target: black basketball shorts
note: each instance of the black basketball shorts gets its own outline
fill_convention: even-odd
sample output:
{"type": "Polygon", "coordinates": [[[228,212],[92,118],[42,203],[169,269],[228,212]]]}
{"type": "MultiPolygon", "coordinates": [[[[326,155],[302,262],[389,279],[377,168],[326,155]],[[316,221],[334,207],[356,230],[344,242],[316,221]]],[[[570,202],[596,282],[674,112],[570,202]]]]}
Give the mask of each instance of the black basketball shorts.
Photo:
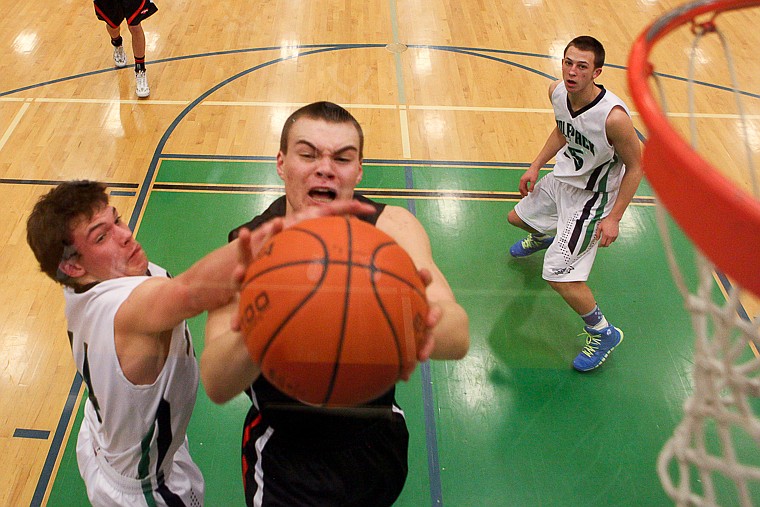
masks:
{"type": "Polygon", "coordinates": [[[155,4],[150,0],[94,0],[94,7],[97,18],[105,22],[113,28],[117,27],[126,19],[128,24],[132,26],[138,25],[141,21],[151,16],[158,10],[155,4]]]}
{"type": "Polygon", "coordinates": [[[389,418],[376,421],[362,430],[359,436],[338,444],[320,445],[294,439],[285,432],[278,432],[262,422],[256,410],[250,410],[243,436],[243,474],[246,502],[248,506],[278,507],[309,506],[330,507],[335,506],[390,507],[402,491],[408,471],[408,433],[404,417],[396,412],[389,418]]]}

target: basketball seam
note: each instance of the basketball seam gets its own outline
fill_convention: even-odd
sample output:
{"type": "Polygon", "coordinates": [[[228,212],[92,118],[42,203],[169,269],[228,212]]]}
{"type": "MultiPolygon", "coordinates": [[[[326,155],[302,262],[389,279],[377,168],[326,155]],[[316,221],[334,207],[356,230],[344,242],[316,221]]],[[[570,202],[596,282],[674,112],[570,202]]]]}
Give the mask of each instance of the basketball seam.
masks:
{"type": "MultiPolygon", "coordinates": [[[[391,241],[378,246],[372,254],[370,258],[370,265],[368,268],[370,272],[370,279],[377,304],[380,308],[393,337],[394,343],[396,348],[398,369],[398,375],[400,376],[402,372],[402,357],[398,334],[394,326],[391,318],[379,295],[374,274],[377,272],[383,273],[383,271],[376,268],[375,259],[379,251],[388,246],[393,244],[391,241]]],[[[396,277],[395,278],[400,279],[400,277],[396,277]]],[[[402,281],[406,282],[405,280],[401,279],[402,281]]]]}
{"type": "Polygon", "coordinates": [[[333,363],[333,370],[323,403],[328,404],[332,396],[337,378],[345,337],[348,315],[348,310],[350,298],[351,271],[353,266],[352,262],[353,256],[352,231],[350,220],[347,216],[345,219],[346,229],[347,251],[346,272],[346,286],[340,335],[338,341],[336,353],[333,363]]]}
{"type": "MultiPolygon", "coordinates": [[[[308,295],[301,300],[294,308],[282,321],[272,333],[267,342],[262,349],[259,363],[263,366],[266,354],[281,331],[306,302],[310,300],[318,291],[327,276],[328,267],[330,262],[329,251],[325,243],[320,236],[308,230],[302,229],[294,229],[308,234],[316,238],[323,248],[325,253],[322,261],[317,260],[305,263],[301,262],[290,263],[286,263],[282,266],[290,265],[307,264],[322,264],[324,267],[322,275],[308,295]]],[[[252,280],[261,275],[261,272],[251,279],[252,280]]],[[[264,270],[267,272],[275,268],[264,270]]]]}

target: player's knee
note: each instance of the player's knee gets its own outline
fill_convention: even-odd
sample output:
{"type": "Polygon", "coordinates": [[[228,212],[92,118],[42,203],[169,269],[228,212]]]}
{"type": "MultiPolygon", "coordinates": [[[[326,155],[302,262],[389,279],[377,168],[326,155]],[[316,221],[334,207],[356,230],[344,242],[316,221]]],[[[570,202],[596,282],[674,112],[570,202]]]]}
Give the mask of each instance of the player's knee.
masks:
{"type": "Polygon", "coordinates": [[[508,214],[508,221],[511,225],[523,228],[525,224],[522,220],[513,209],[508,214]]]}

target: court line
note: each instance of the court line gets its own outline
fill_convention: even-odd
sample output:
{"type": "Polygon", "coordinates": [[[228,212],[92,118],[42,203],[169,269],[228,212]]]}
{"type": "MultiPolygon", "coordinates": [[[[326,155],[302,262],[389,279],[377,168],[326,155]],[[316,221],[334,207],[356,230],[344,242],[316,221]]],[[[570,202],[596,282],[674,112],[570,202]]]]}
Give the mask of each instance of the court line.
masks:
{"type": "MultiPolygon", "coordinates": [[[[219,56],[270,51],[280,51],[284,48],[303,49],[325,48],[338,49],[363,48],[384,48],[387,44],[308,44],[306,45],[284,46],[272,46],[256,48],[249,48],[201,53],[160,59],[149,61],[145,65],[155,65],[191,59],[219,56]]],[[[448,46],[417,44],[408,44],[407,48],[424,49],[431,49],[455,52],[477,56],[481,53],[492,53],[543,59],[560,60],[557,56],[517,51],[488,48],[455,46],[448,46]]],[[[4,91],[0,91],[0,101],[3,97],[24,91],[67,81],[109,72],[127,71],[128,67],[119,69],[111,67],[82,73],[28,85],[14,89],[4,91]]],[[[729,92],[733,92],[733,88],[697,80],[694,84],[729,92]]],[[[688,83],[688,78],[664,73],[654,72],[658,77],[680,81],[688,83]]],[[[605,67],[626,70],[627,66],[605,62],[605,67]]],[[[760,94],[739,90],[739,94],[754,98],[760,98],[760,94]]],[[[529,70],[531,68],[518,64],[513,65],[529,70]]],[[[513,64],[504,59],[492,58],[506,63],[513,64]]],[[[139,101],[146,105],[155,100],[139,101]]],[[[545,74],[544,75],[556,80],[556,77],[545,74]]]]}
{"type": "Polygon", "coordinates": [[[410,143],[409,130],[408,117],[406,109],[399,109],[400,129],[402,145],[402,156],[406,159],[411,158],[411,150],[410,143]]]}
{"type": "MultiPolygon", "coordinates": [[[[426,105],[404,105],[382,104],[345,103],[341,105],[349,110],[356,109],[415,111],[479,112],[523,114],[527,113],[540,114],[553,114],[553,110],[546,108],[527,108],[476,106],[426,105]]],[[[25,101],[33,103],[54,103],[67,104],[72,103],[114,105],[128,105],[139,104],[147,106],[152,105],[164,105],[187,106],[191,101],[159,100],[117,99],[94,99],[58,98],[47,97],[22,99],[14,98],[0,98],[0,102],[14,102],[25,101]]],[[[256,107],[267,108],[278,107],[295,109],[308,103],[301,103],[247,101],[203,101],[198,107],[256,107]]],[[[742,118],[739,114],[721,113],[703,113],[671,112],[664,113],[667,117],[680,118],[720,119],[737,120],[742,118]]],[[[742,116],[749,120],[760,120],[760,114],[750,114],[742,116]]],[[[638,112],[631,110],[631,116],[640,116],[638,112]]],[[[23,105],[28,109],[28,104],[23,105]]]]}
{"type": "Polygon", "coordinates": [[[50,430],[41,430],[21,428],[15,428],[13,435],[14,438],[22,438],[35,439],[46,440],[50,434],[50,430]]]}
{"type": "MultiPolygon", "coordinates": [[[[39,185],[50,186],[56,186],[63,182],[69,180],[57,180],[35,179],[0,178],[0,183],[5,184],[39,185]]],[[[137,189],[139,184],[134,183],[118,182],[105,183],[107,186],[113,188],[126,188],[137,189]]]]}
{"type": "Polygon", "coordinates": [[[25,101],[19,110],[13,118],[10,123],[8,127],[0,140],[0,151],[1,151],[9,138],[30,106],[29,102],[25,101]]]}
{"type": "MultiPolygon", "coordinates": [[[[531,164],[526,162],[471,161],[442,160],[424,159],[385,159],[365,158],[362,165],[390,165],[397,166],[414,165],[456,167],[466,168],[469,167],[480,167],[527,168],[531,164]]],[[[187,154],[173,153],[165,153],[160,156],[164,159],[201,160],[216,160],[250,162],[275,162],[277,157],[271,156],[226,155],[187,154]]],[[[546,164],[544,168],[551,169],[555,164],[546,164]]]]}
{"type": "Polygon", "coordinates": [[[30,507],[37,507],[41,505],[49,483],[52,477],[52,473],[56,462],[71,418],[75,411],[75,406],[82,384],[82,377],[76,373],[72,382],[69,393],[60,418],[42,470],[34,492],[30,507]]]}
{"type": "MultiPolygon", "coordinates": [[[[357,188],[357,193],[385,198],[418,199],[433,200],[442,199],[465,200],[516,201],[521,199],[519,192],[492,191],[472,191],[452,189],[439,189],[433,190],[413,188],[413,185],[402,189],[374,188],[365,187],[357,188]]],[[[153,190],[171,192],[192,192],[262,194],[284,194],[284,187],[280,185],[232,184],[179,183],[160,182],[153,184],[153,190]]],[[[632,203],[640,205],[652,205],[656,204],[654,196],[635,196],[632,203]]],[[[412,180],[411,171],[407,175],[407,181],[412,180]]],[[[413,208],[412,204],[407,208],[413,208]]]]}

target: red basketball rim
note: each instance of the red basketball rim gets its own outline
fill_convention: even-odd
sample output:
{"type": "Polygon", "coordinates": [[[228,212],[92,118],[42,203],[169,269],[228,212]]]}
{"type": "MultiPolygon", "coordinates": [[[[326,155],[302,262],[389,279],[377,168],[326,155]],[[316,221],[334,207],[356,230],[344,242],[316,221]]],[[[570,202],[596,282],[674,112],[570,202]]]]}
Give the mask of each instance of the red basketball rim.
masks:
{"type": "Polygon", "coordinates": [[[649,80],[655,70],[648,60],[651,49],[658,40],[676,28],[690,22],[697,16],[713,12],[715,17],[721,12],[760,5],[760,0],[739,0],[707,1],[703,0],[684,5],[659,18],[640,34],[633,46],[628,63],[628,80],[634,102],[648,130],[649,136],[645,145],[642,163],[644,171],[658,198],[690,239],[717,267],[743,287],[760,297],[760,269],[756,266],[760,247],[760,202],[721,174],[716,168],[699,156],[687,142],[672,128],[650,89],[649,80]]]}

